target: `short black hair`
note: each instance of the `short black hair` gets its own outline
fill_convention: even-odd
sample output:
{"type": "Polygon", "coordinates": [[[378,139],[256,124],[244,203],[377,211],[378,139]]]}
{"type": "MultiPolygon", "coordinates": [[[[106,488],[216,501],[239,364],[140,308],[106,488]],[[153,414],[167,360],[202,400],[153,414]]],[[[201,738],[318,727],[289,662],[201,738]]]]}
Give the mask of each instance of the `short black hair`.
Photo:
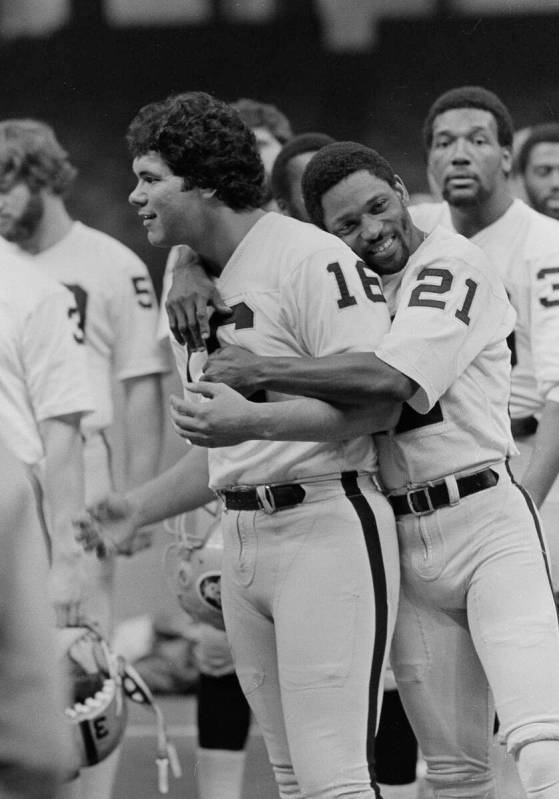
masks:
{"type": "Polygon", "coordinates": [[[140,109],[128,128],[127,141],[130,152],[134,158],[153,151],[160,155],[174,174],[182,177],[186,191],[196,187],[214,190],[217,198],[233,210],[239,211],[257,208],[262,204],[264,177],[264,171],[253,132],[241,119],[237,111],[223,101],[203,92],[189,92],[171,96],[162,101],[149,104],[140,109]]]}
{"type": "Polygon", "coordinates": [[[290,189],[287,171],[288,163],[297,156],[305,153],[316,152],[325,146],[334,142],[335,138],[323,133],[310,132],[296,136],[285,144],[275,159],[270,178],[271,187],[274,198],[289,199],[290,189]]]}
{"type": "Polygon", "coordinates": [[[358,171],[365,170],[394,188],[396,184],[396,175],[389,162],[373,149],[361,144],[353,142],[335,142],[324,147],[315,154],[307,166],[303,175],[302,188],[305,203],[310,219],[316,225],[324,229],[322,198],[326,192],[345,178],[358,171]]]}
{"type": "Polygon", "coordinates": [[[538,144],[543,143],[559,143],[559,123],[552,122],[534,126],[522,145],[518,153],[517,162],[517,169],[520,174],[524,174],[529,160],[532,149],[538,144]]]}
{"type": "Polygon", "coordinates": [[[490,90],[477,86],[464,86],[449,90],[438,97],[429,110],[423,126],[423,144],[427,153],[431,148],[433,136],[433,123],[435,118],[446,111],[455,109],[466,108],[480,109],[490,112],[496,120],[498,141],[501,147],[512,147],[514,126],[510,113],[507,108],[497,95],[490,90]]]}
{"type": "Polygon", "coordinates": [[[244,123],[250,128],[263,127],[267,129],[281,145],[292,139],[293,133],[290,121],[276,106],[268,103],[264,103],[248,98],[241,98],[231,103],[232,107],[236,109],[244,123]]]}

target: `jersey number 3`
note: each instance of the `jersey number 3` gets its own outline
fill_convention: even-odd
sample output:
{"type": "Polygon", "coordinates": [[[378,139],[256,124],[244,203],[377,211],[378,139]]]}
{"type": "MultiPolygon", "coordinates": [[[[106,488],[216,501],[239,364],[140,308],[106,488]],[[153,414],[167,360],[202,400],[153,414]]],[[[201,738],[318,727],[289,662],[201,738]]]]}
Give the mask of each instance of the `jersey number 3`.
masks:
{"type": "MultiPolygon", "coordinates": [[[[413,290],[410,297],[409,307],[426,307],[443,309],[447,306],[444,300],[434,298],[448,293],[452,287],[453,275],[449,270],[426,267],[419,272],[418,279],[434,278],[440,281],[436,283],[427,282],[419,283],[413,290]]],[[[462,306],[455,313],[455,317],[468,326],[471,320],[469,313],[478,285],[474,280],[467,278],[464,282],[467,289],[462,306]]]]}

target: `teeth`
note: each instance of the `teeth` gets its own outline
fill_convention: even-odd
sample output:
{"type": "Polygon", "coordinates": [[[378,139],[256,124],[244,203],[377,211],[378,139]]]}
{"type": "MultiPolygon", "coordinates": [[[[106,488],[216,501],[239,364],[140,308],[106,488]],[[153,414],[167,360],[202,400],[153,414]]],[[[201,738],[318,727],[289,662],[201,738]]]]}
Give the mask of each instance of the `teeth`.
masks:
{"type": "Polygon", "coordinates": [[[384,243],[378,247],[373,249],[374,254],[376,255],[381,254],[388,249],[391,245],[395,237],[391,236],[384,243]]]}

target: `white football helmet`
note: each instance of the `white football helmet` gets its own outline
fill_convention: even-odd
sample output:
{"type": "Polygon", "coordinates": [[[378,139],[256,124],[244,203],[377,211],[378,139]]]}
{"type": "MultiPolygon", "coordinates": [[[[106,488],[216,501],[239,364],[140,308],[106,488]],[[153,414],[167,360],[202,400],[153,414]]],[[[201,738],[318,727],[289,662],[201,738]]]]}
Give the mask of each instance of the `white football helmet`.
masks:
{"type": "Polygon", "coordinates": [[[195,622],[205,622],[221,630],[225,630],[221,602],[221,567],[223,551],[223,542],[220,521],[215,519],[203,535],[194,535],[188,532],[189,518],[186,513],[165,521],[165,527],[174,537],[174,541],[168,545],[164,553],[163,562],[165,577],[170,589],[176,596],[181,606],[192,618],[195,622]]]}
{"type": "Polygon", "coordinates": [[[126,698],[149,707],[155,714],[157,722],[157,753],[158,785],[160,793],[168,793],[168,766],[176,778],[182,775],[175,748],[167,737],[163,715],[154,700],[149,688],[135,670],[120,657],[111,651],[106,641],[93,626],[86,625],[79,627],[57,628],[58,644],[64,668],[69,679],[71,704],[65,708],[65,715],[73,730],[75,756],[73,766],[74,776],[78,775],[81,768],[93,766],[102,761],[114,751],[124,736],[127,719],[127,709],[126,698]]]}

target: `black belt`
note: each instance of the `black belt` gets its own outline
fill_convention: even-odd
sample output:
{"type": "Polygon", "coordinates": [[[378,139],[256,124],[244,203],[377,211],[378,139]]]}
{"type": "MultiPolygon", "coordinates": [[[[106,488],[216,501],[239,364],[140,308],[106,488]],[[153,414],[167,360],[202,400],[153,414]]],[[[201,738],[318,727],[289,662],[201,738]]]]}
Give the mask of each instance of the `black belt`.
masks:
{"type": "Polygon", "coordinates": [[[538,425],[538,420],[533,416],[511,419],[511,428],[513,437],[516,438],[526,437],[532,435],[537,431],[538,425]]]}
{"type": "Polygon", "coordinates": [[[305,497],[305,490],[300,484],[282,484],[280,485],[267,485],[259,487],[259,489],[246,487],[229,490],[221,490],[217,492],[224,502],[227,510],[248,511],[263,510],[270,513],[280,509],[290,507],[302,503],[305,497]]]}
{"type": "MultiPolygon", "coordinates": [[[[410,490],[406,494],[387,496],[397,517],[408,514],[421,515],[428,514],[439,508],[450,505],[451,501],[446,483],[444,481],[431,486],[410,490]]],[[[460,498],[467,496],[496,485],[499,479],[499,474],[488,468],[477,473],[457,478],[456,482],[460,498]]]]}

